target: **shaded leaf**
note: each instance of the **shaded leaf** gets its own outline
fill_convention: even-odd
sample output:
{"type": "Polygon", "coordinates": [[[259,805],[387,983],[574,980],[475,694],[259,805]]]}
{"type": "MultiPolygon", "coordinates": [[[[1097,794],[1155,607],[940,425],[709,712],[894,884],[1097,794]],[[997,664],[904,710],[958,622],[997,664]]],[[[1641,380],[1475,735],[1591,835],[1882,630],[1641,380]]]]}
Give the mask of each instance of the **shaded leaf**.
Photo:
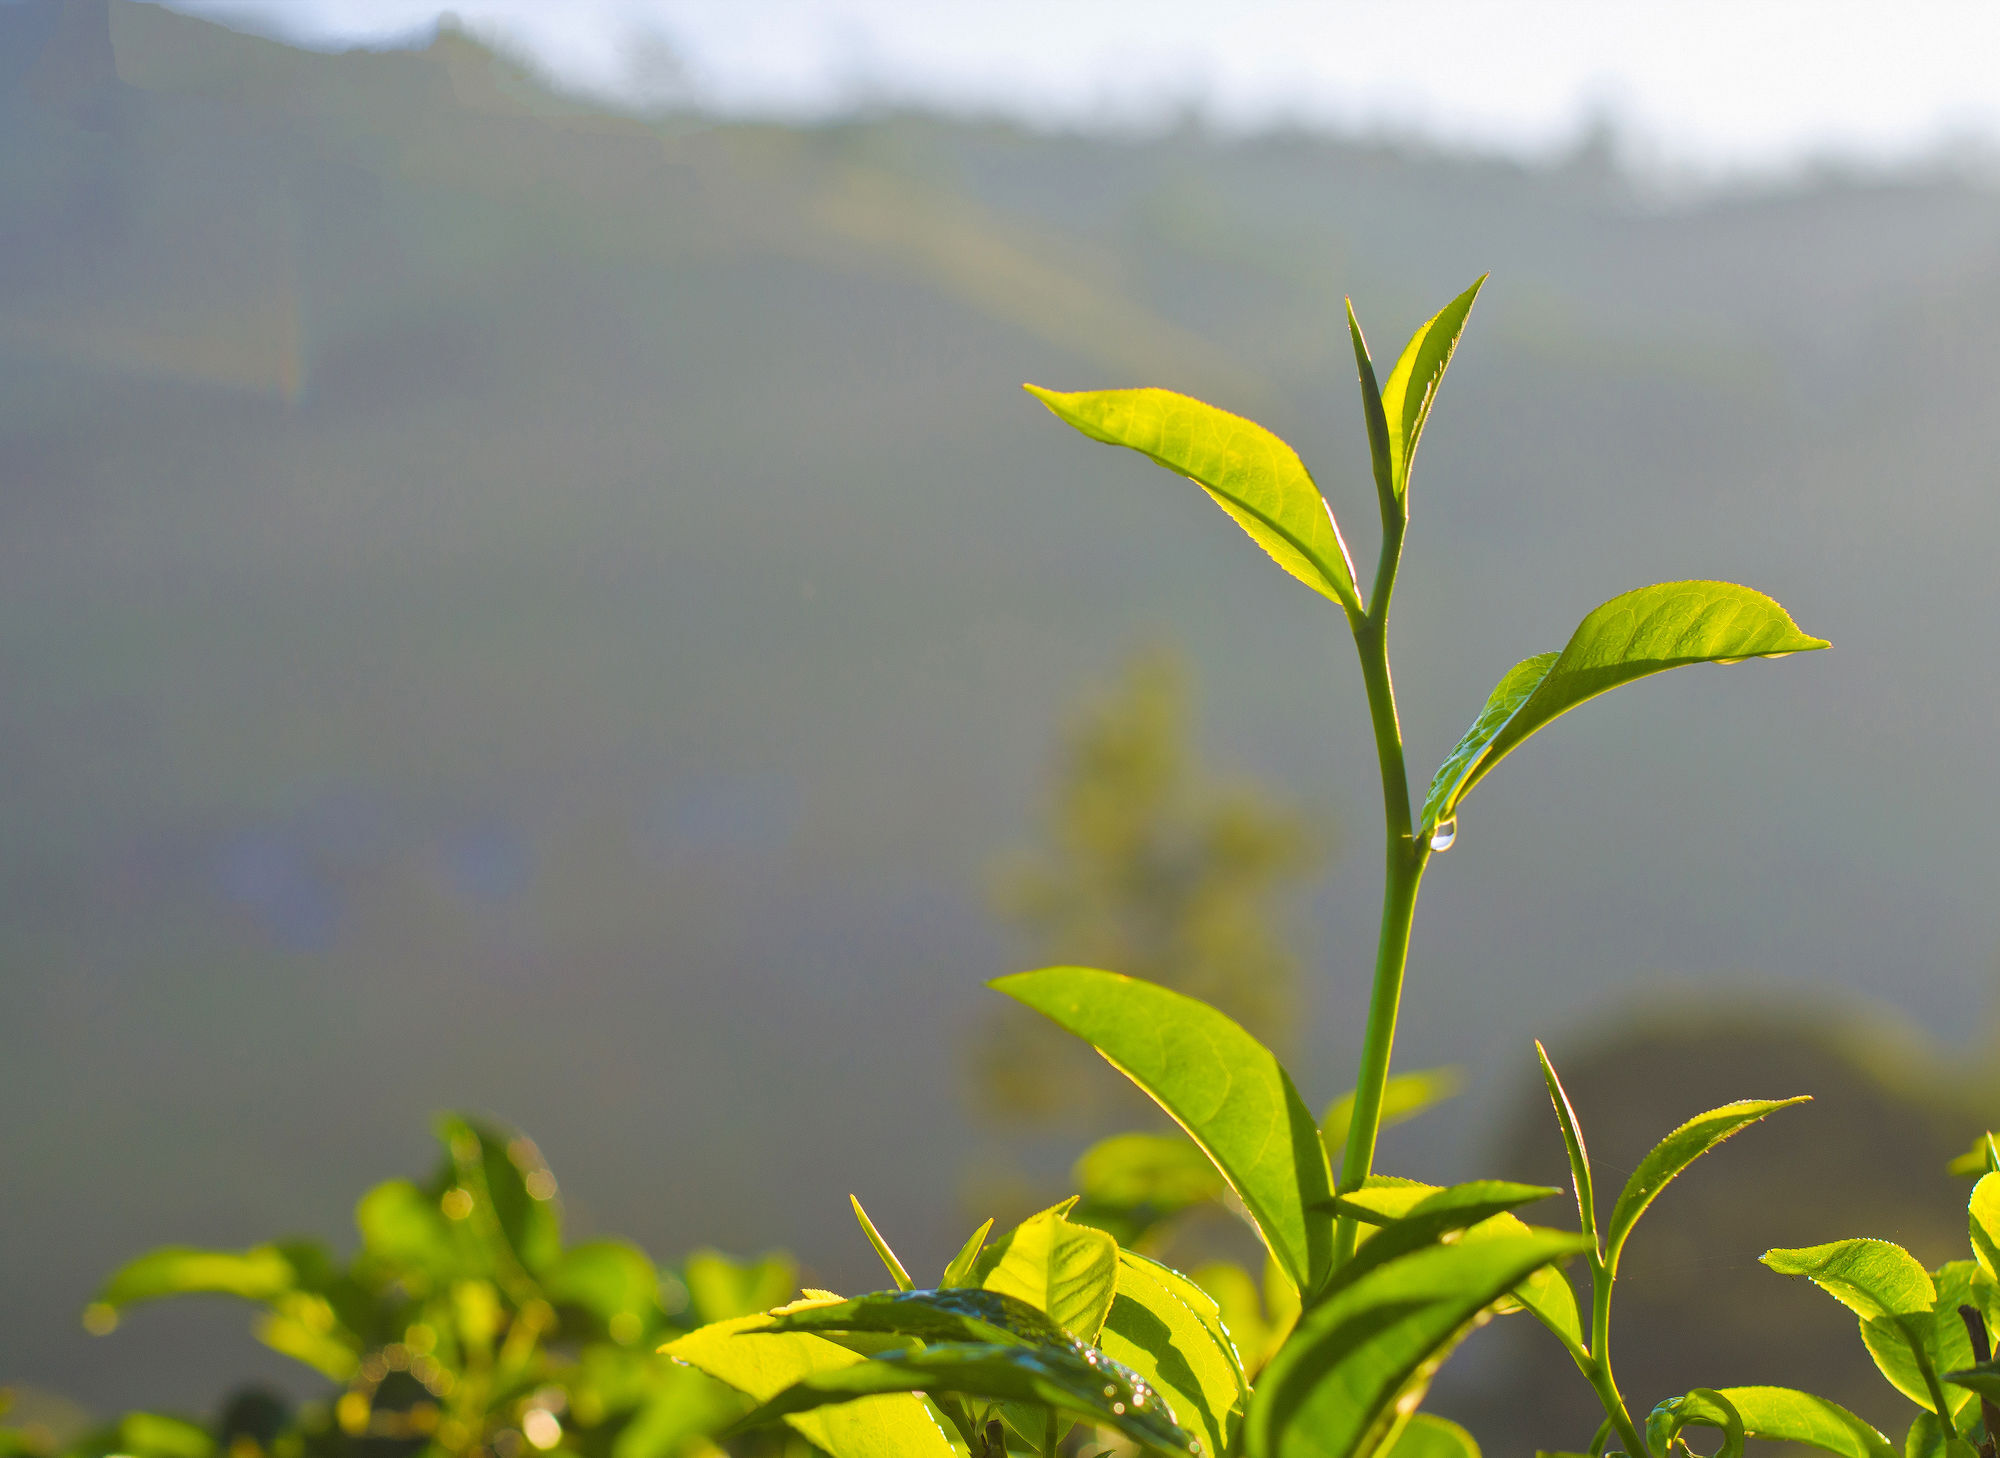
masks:
{"type": "Polygon", "coordinates": [[[1693,1424],[1718,1428],[1725,1436],[1715,1458],[1742,1458],[1746,1433],[1745,1424],[1739,1411],[1729,1397],[1715,1389],[1699,1388],[1681,1397],[1662,1402],[1649,1415],[1645,1427],[1647,1445],[1654,1454],[1672,1454],[1674,1441],[1683,1427],[1693,1424]]]}
{"type": "Polygon", "coordinates": [[[1381,405],[1386,423],[1393,485],[1398,500],[1406,500],[1411,464],[1441,381],[1464,328],[1469,312],[1487,277],[1483,275],[1415,332],[1381,390],[1381,405]]]}
{"type": "Polygon", "coordinates": [[[765,1312],[792,1297],[797,1291],[797,1269],[788,1257],[773,1254],[750,1262],[739,1262],[713,1250],[700,1250],[686,1257],[681,1274],[688,1291],[690,1307],[697,1321],[707,1323],[765,1312]]]}
{"type": "Polygon", "coordinates": [[[293,1264],[275,1247],[266,1245],[239,1252],[217,1251],[178,1246],[161,1247],[137,1258],[115,1272],[101,1289],[96,1301],[114,1310],[136,1303],[174,1295],[197,1293],[227,1294],[254,1301],[269,1301],[292,1289],[296,1280],[293,1264]]]}
{"type": "MultiPolygon", "coordinates": [[[[1386,1127],[1405,1121],[1456,1095],[1462,1083],[1461,1073],[1456,1068],[1443,1067],[1390,1076],[1385,1083],[1380,1112],[1380,1126],[1386,1127]]],[[[1345,1150],[1356,1096],[1350,1090],[1332,1102],[1321,1118],[1321,1133],[1330,1161],[1337,1167],[1345,1150]]]]}
{"type": "Polygon", "coordinates": [[[1388,1451],[1387,1458],[1480,1458],[1480,1448],[1468,1431],[1457,1423],[1429,1413],[1419,1412],[1413,1414],[1388,1451]]]}
{"type": "Polygon", "coordinates": [[[1527,737],[1581,703],[1639,678],[1688,664],[1784,655],[1829,647],[1827,641],[1804,634],[1777,602],[1751,589],[1722,582],[1688,581],[1657,584],[1620,595],[1587,614],[1561,653],[1528,658],[1510,669],[1493,691],[1480,715],[1434,776],[1422,813],[1421,837],[1456,814],[1457,806],[1479,780],[1527,737]]]}
{"type": "Polygon", "coordinates": [[[1106,1230],[1123,1245],[1137,1240],[1155,1225],[1186,1209],[1222,1197],[1226,1186],[1218,1170],[1200,1149],[1182,1137],[1133,1132],[1113,1135],[1090,1147],[1072,1168],[1072,1178],[1082,1197],[1069,1216],[1072,1221],[1106,1230]]]}
{"type": "Polygon", "coordinates": [[[1303,1315],[1292,1336],[1260,1376],[1250,1402],[1245,1431],[1247,1450],[1271,1458],[1350,1458],[1367,1453],[1386,1436],[1398,1414],[1419,1402],[1434,1370],[1485,1309],[1538,1268],[1586,1249],[1582,1237],[1539,1231],[1530,1235],[1425,1247],[1370,1272],[1303,1315]]]}
{"type": "Polygon", "coordinates": [[[1667,1184],[1699,1157],[1743,1129],[1782,1108],[1808,1101],[1810,1095],[1778,1100],[1742,1100],[1708,1111],[1679,1126],[1650,1150],[1630,1176],[1615,1203],[1608,1222],[1604,1250],[1605,1263],[1615,1271],[1623,1243],[1642,1214],[1667,1184]]]}
{"type": "Polygon", "coordinates": [[[1186,396],[1159,389],[1057,392],[1030,385],[1024,387],[1056,416],[1095,440],[1136,450],[1171,471],[1196,481],[1287,573],[1354,612],[1360,610],[1349,556],[1329,507],[1296,452],[1280,438],[1258,424],[1186,396]]]}
{"type": "Polygon", "coordinates": [[[1105,1354],[1136,1372],[1167,1400],[1183,1426],[1202,1437],[1205,1452],[1217,1456],[1231,1451],[1249,1391],[1238,1355],[1223,1329],[1217,1304],[1183,1275],[1133,1252],[1121,1250],[1118,1256],[1118,1294],[1098,1342],[1105,1354]]]}
{"type": "Polygon", "coordinates": [[[958,1287],[970,1284],[975,1263],[982,1252],[994,1222],[990,1217],[978,1227],[948,1264],[940,1280],[940,1287],[958,1287]]]}
{"type": "Polygon", "coordinates": [[[635,1245],[622,1239],[606,1238],[570,1246],[549,1268],[542,1279],[543,1292],[554,1305],[575,1307],[592,1315],[615,1342],[630,1345],[655,1328],[662,1316],[659,1304],[659,1275],[650,1258],[635,1245]]]}
{"type": "MultiPolygon", "coordinates": [[[[661,1350],[763,1403],[799,1382],[859,1365],[864,1359],[833,1342],[808,1333],[767,1333],[751,1330],[765,1318],[747,1315],[705,1326],[667,1345],[661,1350]]],[[[919,1399],[906,1393],[892,1393],[821,1411],[802,1411],[785,1419],[798,1432],[834,1458],[952,1458],[954,1449],[931,1409],[919,1399]]]]}
{"type": "Polygon", "coordinates": [[[1345,303],[1361,395],[1374,477],[1385,523],[1398,517],[1407,518],[1397,480],[1387,418],[1375,369],[1350,297],[1345,303]]]}
{"type": "Polygon", "coordinates": [[[459,1188],[472,1198],[459,1224],[477,1235],[495,1273],[506,1285],[518,1274],[537,1275],[561,1253],[561,1229],[555,1202],[556,1183],[535,1145],[523,1136],[512,1135],[490,1124],[449,1113],[439,1116],[435,1131],[447,1154],[459,1188]]]}
{"type": "Polygon", "coordinates": [[[1003,977],[991,984],[1080,1036],[1163,1107],[1194,1138],[1236,1192],[1275,1258],[1301,1291],[1317,1291],[1332,1270],[1332,1222],[1308,1214],[1308,1206],[1331,1199],[1331,1174],[1317,1127],[1288,1075],[1269,1050],[1232,1020],[1200,1001],[1140,980],[1092,969],[1061,967],[1003,977]]]}
{"type": "Polygon", "coordinates": [[[1170,1405],[1132,1372],[1091,1349],[1077,1350],[1067,1345],[1037,1348],[1013,1345],[949,1343],[911,1352],[889,1354],[809,1375],[766,1401],[737,1425],[743,1430],[782,1417],[795,1417],[871,1394],[921,1392],[933,1395],[963,1395],[994,1401],[1039,1403],[1113,1429],[1147,1449],[1181,1458],[1202,1451],[1199,1438],[1178,1425],[1170,1405]]]}
{"type": "Polygon", "coordinates": [[[908,1291],[914,1289],[914,1283],[907,1271],[867,1214],[856,1195],[850,1194],[850,1199],[857,1219],[866,1237],[882,1262],[899,1290],[908,1291]]]}

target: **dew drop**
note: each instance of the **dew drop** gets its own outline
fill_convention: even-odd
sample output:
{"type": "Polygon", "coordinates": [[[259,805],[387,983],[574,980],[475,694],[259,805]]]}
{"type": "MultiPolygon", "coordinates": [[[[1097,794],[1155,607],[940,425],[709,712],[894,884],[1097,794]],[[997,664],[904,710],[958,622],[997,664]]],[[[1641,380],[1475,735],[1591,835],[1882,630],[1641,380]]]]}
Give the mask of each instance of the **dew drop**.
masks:
{"type": "Polygon", "coordinates": [[[1115,1386],[1106,1384],[1103,1389],[1103,1395],[1108,1398],[1116,1397],[1117,1390],[1115,1386]]]}
{"type": "Polygon", "coordinates": [[[1123,1415],[1126,1410],[1125,1404],[1121,1402],[1113,1402],[1112,1407],[1113,1415],[1123,1415]]]}
{"type": "Polygon", "coordinates": [[[1433,828],[1430,839],[1430,848],[1435,852],[1443,852],[1448,850],[1454,845],[1457,835],[1456,816],[1437,822],[1433,828]]]}

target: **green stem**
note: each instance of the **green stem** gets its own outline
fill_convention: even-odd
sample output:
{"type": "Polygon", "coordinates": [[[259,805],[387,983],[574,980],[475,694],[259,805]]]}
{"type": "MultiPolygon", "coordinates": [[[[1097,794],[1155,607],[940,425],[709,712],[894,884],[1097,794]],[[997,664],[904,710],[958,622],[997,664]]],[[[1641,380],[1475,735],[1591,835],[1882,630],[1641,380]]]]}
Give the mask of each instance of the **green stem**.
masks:
{"type": "MultiPolygon", "coordinates": [[[[1354,1110],[1337,1184],[1341,1191],[1359,1188],[1370,1173],[1379,1134],[1383,1097],[1389,1072],[1416,901],[1429,850],[1413,840],[1407,773],[1386,644],[1387,611],[1401,539],[1399,532],[1384,540],[1384,570],[1379,574],[1374,607],[1352,627],[1365,681],[1382,782],[1385,824],[1385,887],[1376,966],[1368,1021],[1356,1080],[1354,1110]]],[[[1336,1262],[1343,1262],[1353,1254],[1358,1234],[1354,1219],[1341,1216],[1336,1228],[1336,1262]]]]}
{"type": "Polygon", "coordinates": [[[1593,1293],[1593,1311],[1590,1331],[1592,1346],[1587,1363],[1578,1364],[1596,1392],[1607,1416],[1625,1447],[1628,1458],[1649,1458],[1649,1450],[1618,1389],[1612,1371],[1609,1353],[1609,1313],[1614,1274],[1605,1263],[1593,1256],[1590,1261],[1593,1293]]]}

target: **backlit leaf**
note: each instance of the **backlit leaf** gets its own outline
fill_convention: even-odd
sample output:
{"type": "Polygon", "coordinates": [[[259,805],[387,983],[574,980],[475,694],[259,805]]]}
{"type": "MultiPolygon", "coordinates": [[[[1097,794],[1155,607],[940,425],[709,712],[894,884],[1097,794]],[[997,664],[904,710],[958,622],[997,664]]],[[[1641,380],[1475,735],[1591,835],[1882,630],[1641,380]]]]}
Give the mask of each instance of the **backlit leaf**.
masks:
{"type": "Polygon", "coordinates": [[[1221,1198],[1227,1186],[1216,1168],[1199,1148],[1180,1136],[1132,1132],[1110,1136],[1088,1149],[1072,1168],[1073,1185],[1082,1195],[1069,1217],[1072,1221],[1106,1230],[1122,1245],[1136,1241],[1159,1223],[1191,1207],[1221,1198]]]}
{"type": "Polygon", "coordinates": [[[1573,1191],[1579,1213],[1580,1231],[1597,1246],[1597,1232],[1593,1175],[1580,1124],[1558,1075],[1542,1044],[1537,1040],[1535,1045],[1542,1073],[1557,1117],[1573,1179],[1573,1191]]]}
{"type": "MultiPolygon", "coordinates": [[[[835,1343],[807,1333],[765,1333],[752,1330],[766,1319],[762,1315],[739,1317],[705,1326],[667,1345],[661,1350],[763,1403],[798,1383],[860,1365],[865,1359],[835,1343]]],[[[921,1399],[900,1391],[817,1411],[801,1411],[785,1420],[802,1435],[834,1458],[953,1458],[954,1449],[931,1409],[921,1399]]]]}
{"type": "Polygon", "coordinates": [[[261,1246],[240,1252],[215,1251],[168,1245],[138,1257],[113,1274],[98,1294],[97,1302],[114,1310],[131,1304],[180,1294],[201,1293],[227,1294],[255,1301],[269,1301],[294,1287],[295,1268],[275,1246],[261,1246]]]}
{"type": "MultiPolygon", "coordinates": [[[[1822,1397],[1782,1387],[1756,1386],[1721,1389],[1718,1394],[1732,1406],[1748,1438],[1809,1445],[1840,1458],[1896,1458],[1894,1447],[1885,1436],[1861,1418],[1822,1397]]],[[[1720,1407],[1705,1400],[1699,1392],[1683,1398],[1682,1420],[1689,1425],[1726,1427],[1727,1419],[1720,1407]]]]}
{"type": "Polygon", "coordinates": [[[850,1199],[857,1219],[865,1235],[888,1271],[898,1290],[908,1291],[914,1288],[914,1282],[899,1259],[879,1232],[859,1201],[858,1196],[851,1194],[850,1199]]]}
{"type": "Polygon", "coordinates": [[[1381,404],[1386,421],[1393,483],[1398,500],[1406,498],[1413,457],[1444,374],[1464,328],[1469,312],[1486,279],[1484,275],[1415,332],[1381,390],[1381,404]]]}
{"type": "Polygon", "coordinates": [[[1968,1208],[1970,1239],[1978,1263],[1988,1276],[2000,1278],[2000,1174],[1988,1173],[1981,1177],[1973,1189],[1968,1208]]]}
{"type": "Polygon", "coordinates": [[[1782,1108],[1808,1101],[1810,1096],[1796,1096],[1783,1100],[1742,1100],[1703,1113],[1679,1126],[1649,1151],[1630,1176],[1615,1203],[1607,1225],[1604,1252],[1605,1263],[1615,1271],[1624,1242],[1642,1214],[1667,1184],[1699,1157],[1743,1129],[1782,1108]]]}
{"type": "Polygon", "coordinates": [[[974,1275],[983,1289],[1009,1294],[1045,1312],[1058,1326],[1085,1342],[1093,1342],[1111,1307],[1117,1284],[1117,1242],[1103,1230],[1071,1223],[1063,1216],[1068,1204],[1031,1217],[996,1240],[975,1262],[974,1275]]]}
{"type": "Polygon", "coordinates": [[[957,1287],[969,1284],[972,1280],[972,1272],[976,1261],[983,1250],[994,1221],[990,1218],[981,1224],[948,1264],[939,1282],[940,1287],[957,1287]]]}
{"type": "Polygon", "coordinates": [[[1131,1251],[1118,1252],[1118,1296],[1098,1341],[1105,1354],[1133,1369],[1168,1400],[1182,1425],[1202,1437],[1206,1453],[1220,1455],[1231,1451],[1249,1391],[1236,1351],[1223,1332],[1218,1305],[1184,1276],[1131,1251]]]}
{"type": "Polygon", "coordinates": [[[1457,806],[1485,774],[1530,735],[1576,706],[1625,683],[1673,668],[1701,662],[1732,662],[1751,657],[1776,657],[1830,646],[1826,641],[1804,634],[1777,602],[1751,589],[1723,582],[1689,581],[1659,584],[1622,594],[1587,615],[1561,653],[1522,660],[1501,679],[1478,718],[1434,775],[1422,814],[1421,836],[1456,815],[1457,806]]]}
{"type": "Polygon", "coordinates": [[[1586,1249],[1583,1238],[1548,1231],[1483,1241],[1429,1246],[1378,1268],[1303,1314],[1291,1338],[1262,1372],[1252,1396],[1245,1430],[1247,1451],[1273,1458],[1351,1458],[1371,1452],[1393,1427],[1399,1407],[1405,1411],[1419,1401],[1438,1365],[1487,1308],[1539,1267],[1586,1249]]]}
{"type": "Polygon", "coordinates": [[[1418,1412],[1413,1414],[1388,1451],[1386,1458],[1480,1458],[1480,1448],[1468,1431],[1457,1423],[1430,1413],[1418,1412]]]}
{"type": "Polygon", "coordinates": [[[1204,1452],[1199,1437],[1178,1425],[1170,1404],[1131,1371],[1090,1349],[951,1343],[909,1352],[885,1355],[810,1374],[763,1403],[738,1425],[745,1430],[781,1416],[793,1420],[874,1394],[921,1392],[935,1396],[962,1395],[993,1401],[1040,1403],[1117,1431],[1149,1451],[1184,1458],[1204,1452]]]}
{"type": "MultiPolygon", "coordinates": [[[[1456,1095],[1463,1081],[1456,1068],[1443,1067],[1390,1076],[1385,1083],[1380,1111],[1380,1126],[1385,1127],[1405,1121],[1456,1095]]],[[[1355,1101],[1354,1092],[1348,1091],[1329,1105],[1321,1120],[1322,1138],[1331,1161],[1337,1168],[1345,1149],[1355,1101]]]]}
{"type": "Polygon", "coordinates": [[[1714,1458],[1742,1458],[1746,1433],[1745,1422],[1731,1399],[1717,1390],[1703,1388],[1658,1404],[1644,1425],[1647,1443],[1652,1452],[1665,1455],[1673,1452],[1673,1443],[1683,1427],[1693,1424],[1718,1428],[1723,1432],[1723,1441],[1714,1458]]]}
{"type": "Polygon", "coordinates": [[[1331,1199],[1331,1175],[1317,1127],[1285,1070],[1270,1051],[1232,1020],[1202,1002],[1148,982],[1093,969],[1058,967],[1001,978],[991,984],[1081,1037],[1157,1102],[1194,1138],[1238,1195],[1272,1253],[1297,1288],[1309,1293],[1321,1287],[1332,1269],[1332,1222],[1308,1210],[1331,1199]]]}
{"type": "Polygon", "coordinates": [[[1133,449],[1201,486],[1281,567],[1308,586],[1353,611],[1360,611],[1350,558],[1328,505],[1294,449],[1264,427],[1192,398],[1161,389],[1056,392],[1030,385],[1024,387],[1060,419],[1093,439],[1133,449]]]}

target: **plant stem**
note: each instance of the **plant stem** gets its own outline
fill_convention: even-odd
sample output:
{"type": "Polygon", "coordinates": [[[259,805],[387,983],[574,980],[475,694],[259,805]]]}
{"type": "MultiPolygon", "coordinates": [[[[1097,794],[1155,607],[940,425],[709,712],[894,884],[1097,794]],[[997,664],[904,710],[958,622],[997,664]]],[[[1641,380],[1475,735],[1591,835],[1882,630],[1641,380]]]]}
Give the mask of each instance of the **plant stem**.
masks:
{"type": "Polygon", "coordinates": [[[1612,1373],[1609,1351],[1609,1312],[1613,1281],[1613,1272],[1593,1252],[1590,1256],[1593,1294],[1593,1306],[1590,1332],[1592,1344],[1588,1362],[1578,1364],[1596,1392],[1607,1416],[1625,1447],[1628,1458],[1649,1458],[1649,1451],[1618,1389],[1612,1373]]]}
{"type": "MultiPolygon", "coordinates": [[[[1385,826],[1385,885],[1375,973],[1368,1022],[1356,1081],[1354,1110],[1336,1187],[1343,1191],[1359,1188],[1371,1172],[1391,1058],[1416,901],[1429,850],[1414,841],[1406,767],[1386,645],[1387,613],[1394,577],[1394,560],[1400,553],[1400,532],[1384,538],[1384,561],[1371,611],[1352,625],[1365,681],[1382,782],[1385,826]]],[[[1356,1221],[1343,1215],[1337,1223],[1335,1260],[1342,1263],[1352,1255],[1357,1241],[1356,1221]]]]}

